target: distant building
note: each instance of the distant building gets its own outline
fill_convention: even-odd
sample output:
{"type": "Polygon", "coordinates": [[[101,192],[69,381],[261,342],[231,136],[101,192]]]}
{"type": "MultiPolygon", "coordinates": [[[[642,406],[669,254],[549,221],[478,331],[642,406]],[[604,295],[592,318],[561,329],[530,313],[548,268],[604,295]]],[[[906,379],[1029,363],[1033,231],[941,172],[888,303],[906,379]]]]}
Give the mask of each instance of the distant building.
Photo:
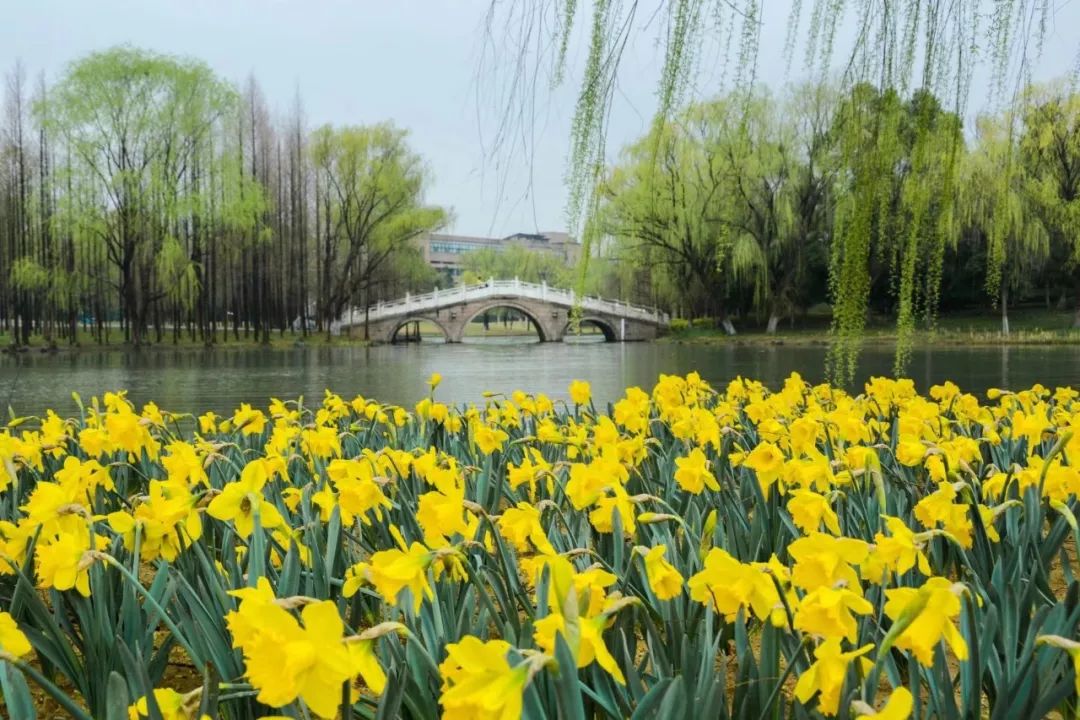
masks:
{"type": "Polygon", "coordinates": [[[522,246],[531,251],[546,252],[557,256],[568,265],[575,265],[580,257],[581,245],[565,232],[543,232],[541,233],[517,233],[501,238],[483,237],[433,233],[421,237],[418,242],[425,261],[452,282],[456,282],[464,270],[462,263],[464,254],[483,249],[503,250],[513,245],[522,246]]]}

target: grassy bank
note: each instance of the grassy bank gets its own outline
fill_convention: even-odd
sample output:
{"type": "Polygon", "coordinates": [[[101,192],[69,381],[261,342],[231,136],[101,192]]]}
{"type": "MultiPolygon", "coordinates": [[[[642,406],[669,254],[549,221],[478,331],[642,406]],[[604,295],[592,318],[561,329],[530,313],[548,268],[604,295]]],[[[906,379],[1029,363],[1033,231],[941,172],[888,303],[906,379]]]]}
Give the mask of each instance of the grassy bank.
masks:
{"type": "MultiPolygon", "coordinates": [[[[263,343],[252,334],[234,337],[232,333],[218,333],[210,343],[198,337],[194,338],[185,333],[175,339],[167,332],[159,343],[153,337],[137,347],[123,339],[123,335],[118,331],[112,333],[108,342],[99,343],[93,334],[79,330],[74,342],[67,339],[58,339],[52,343],[40,334],[31,336],[29,344],[20,348],[20,352],[75,352],[83,350],[106,351],[204,350],[211,348],[234,349],[251,349],[260,348],[283,349],[302,346],[309,347],[363,345],[368,343],[358,335],[351,337],[343,335],[327,337],[325,333],[310,332],[305,336],[300,333],[288,332],[284,333],[272,332],[269,343],[263,343]]],[[[13,346],[13,336],[9,333],[0,331],[0,352],[9,352],[13,346]]]]}
{"type": "MultiPolygon", "coordinates": [[[[922,326],[916,330],[915,342],[917,346],[990,345],[1063,345],[1080,344],[1080,329],[1071,327],[1073,313],[1024,309],[1010,314],[1010,334],[1002,335],[1000,316],[987,313],[956,313],[940,317],[933,329],[922,326]]],[[[722,328],[703,324],[676,330],[664,338],[662,342],[715,344],[783,344],[810,345],[827,344],[830,339],[830,320],[826,317],[814,317],[780,324],[776,333],[768,334],[764,325],[749,320],[735,323],[737,334],[729,337],[722,328]]],[[[891,344],[897,341],[895,322],[886,318],[873,318],[866,329],[865,340],[869,343],[891,344]]]]}
{"type": "MultiPolygon", "coordinates": [[[[1010,315],[1011,333],[1007,336],[1002,335],[1000,317],[990,313],[954,313],[940,317],[935,330],[919,327],[915,339],[916,345],[1065,345],[1080,344],[1080,329],[1072,328],[1072,313],[1037,309],[1020,309],[1010,315]]],[[[359,329],[351,336],[328,336],[324,333],[272,332],[269,344],[262,343],[252,334],[234,337],[232,333],[218,333],[211,344],[183,333],[176,341],[169,332],[158,342],[152,339],[137,348],[124,341],[121,333],[114,329],[108,343],[99,343],[92,333],[79,330],[75,342],[60,340],[53,346],[41,335],[32,336],[25,352],[72,352],[82,350],[109,351],[202,350],[209,348],[234,349],[352,346],[367,344],[359,329]]],[[[767,333],[764,324],[751,319],[735,320],[737,335],[729,336],[722,329],[703,322],[669,333],[660,342],[715,344],[770,344],[823,345],[829,342],[830,322],[828,317],[814,316],[782,322],[774,334],[767,333]]],[[[486,331],[481,323],[469,323],[464,334],[470,338],[535,337],[536,331],[528,322],[517,321],[506,324],[493,321],[486,331]]],[[[887,318],[874,318],[867,326],[865,338],[867,343],[892,344],[897,338],[894,322],[887,318]]],[[[441,338],[442,332],[431,323],[420,322],[421,337],[432,341],[441,338]]],[[[12,334],[0,330],[0,352],[8,352],[13,344],[12,334]]],[[[584,326],[581,333],[588,335],[597,333],[596,327],[584,326]]]]}

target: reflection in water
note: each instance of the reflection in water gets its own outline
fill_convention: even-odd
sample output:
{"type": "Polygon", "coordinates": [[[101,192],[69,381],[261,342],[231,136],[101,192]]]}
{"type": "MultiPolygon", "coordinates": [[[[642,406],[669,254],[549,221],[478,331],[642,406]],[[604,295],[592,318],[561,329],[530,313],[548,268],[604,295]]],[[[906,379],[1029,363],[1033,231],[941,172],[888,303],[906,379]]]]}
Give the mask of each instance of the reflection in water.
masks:
{"type": "MultiPolygon", "coordinates": [[[[286,398],[302,395],[315,402],[327,387],[346,396],[361,395],[410,406],[426,393],[425,379],[437,370],[446,377],[437,396],[453,403],[480,402],[485,390],[505,393],[520,388],[565,399],[570,379],[589,380],[597,403],[612,402],[631,384],[650,388],[660,374],[684,374],[695,370],[717,387],[738,376],[760,379],[774,387],[795,370],[814,383],[824,380],[824,346],[646,343],[584,342],[572,343],[522,343],[520,338],[497,338],[457,345],[425,343],[374,347],[316,347],[275,350],[244,349],[180,350],[156,349],[135,353],[87,349],[77,353],[0,355],[0,407],[6,407],[9,394],[16,412],[37,413],[47,406],[73,412],[72,390],[86,397],[125,387],[136,404],[152,399],[168,410],[229,412],[243,400],[265,404],[271,396],[286,398]]],[[[1048,386],[1080,383],[1080,352],[1068,346],[1019,347],[953,348],[918,349],[912,356],[910,375],[921,389],[950,378],[967,391],[981,392],[990,387],[1026,387],[1038,382],[1048,386]]],[[[893,360],[891,347],[867,348],[862,355],[857,388],[871,375],[889,375],[893,360]]]]}

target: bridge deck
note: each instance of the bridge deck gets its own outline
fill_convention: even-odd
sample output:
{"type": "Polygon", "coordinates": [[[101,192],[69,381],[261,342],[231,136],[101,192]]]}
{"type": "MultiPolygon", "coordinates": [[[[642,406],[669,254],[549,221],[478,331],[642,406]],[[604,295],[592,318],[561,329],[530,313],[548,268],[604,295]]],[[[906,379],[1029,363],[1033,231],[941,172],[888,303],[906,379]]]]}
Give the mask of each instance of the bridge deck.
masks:
{"type": "MultiPolygon", "coordinates": [[[[367,318],[371,322],[444,308],[466,303],[496,298],[525,298],[570,308],[578,304],[585,313],[600,313],[665,326],[670,325],[670,315],[655,308],[644,307],[622,302],[587,296],[578,298],[572,290],[563,290],[549,287],[545,284],[528,283],[515,280],[491,280],[486,283],[474,285],[461,285],[457,287],[413,296],[408,295],[400,300],[372,305],[367,310],[367,318]]],[[[356,308],[346,314],[337,324],[343,326],[365,316],[363,308],[356,308]]]]}

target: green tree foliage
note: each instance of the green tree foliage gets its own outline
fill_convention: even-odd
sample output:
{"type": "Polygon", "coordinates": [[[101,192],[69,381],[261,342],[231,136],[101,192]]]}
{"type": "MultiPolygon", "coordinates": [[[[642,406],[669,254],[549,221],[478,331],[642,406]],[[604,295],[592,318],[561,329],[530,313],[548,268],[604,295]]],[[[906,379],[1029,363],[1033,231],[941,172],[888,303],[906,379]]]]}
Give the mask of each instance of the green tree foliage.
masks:
{"type": "Polygon", "coordinates": [[[976,120],[977,131],[974,145],[964,159],[961,174],[958,203],[965,230],[978,234],[980,243],[986,248],[986,292],[999,301],[1003,334],[1009,335],[1008,303],[1010,295],[1027,290],[1026,285],[1042,271],[1050,252],[1049,236],[1038,208],[1032,202],[1030,177],[1022,170],[1013,113],[1006,113],[1003,117],[983,116],[976,120]]]}
{"type": "Polygon", "coordinates": [[[732,240],[730,264],[746,310],[749,297],[749,309],[768,318],[767,332],[775,332],[779,319],[792,316],[807,300],[808,267],[827,250],[824,209],[834,161],[826,155],[831,95],[827,89],[806,87],[792,93],[783,103],[762,92],[743,98],[735,96],[722,103],[711,103],[707,120],[714,129],[712,144],[721,161],[720,217],[732,240]]]}
{"type": "Polygon", "coordinates": [[[501,279],[519,279],[524,282],[537,283],[546,282],[549,286],[567,289],[573,286],[575,276],[573,271],[561,257],[548,252],[530,249],[522,245],[512,243],[500,249],[488,248],[471,251],[463,255],[461,261],[465,271],[463,279],[466,284],[481,282],[490,278],[501,279]]]}
{"type": "MultiPolygon", "coordinates": [[[[842,156],[850,181],[837,205],[829,283],[836,303],[833,375],[849,377],[854,367],[873,291],[875,267],[884,264],[899,331],[897,370],[904,367],[917,317],[933,318],[939,293],[945,249],[956,235],[957,224],[952,203],[957,183],[957,142],[942,153],[941,136],[956,135],[976,63],[985,63],[992,77],[992,95],[1000,95],[1015,73],[1025,73],[1032,56],[1040,51],[1053,5],[1049,0],[976,0],[961,3],[932,0],[879,0],[791,2],[784,52],[789,64],[800,61],[817,80],[829,76],[840,54],[841,86],[849,96],[842,156]],[[838,48],[838,29],[850,29],[851,46],[838,48]],[[912,87],[924,89],[910,103],[902,100],[912,87]],[[919,183],[905,184],[905,174],[919,174],[919,183]],[[889,88],[880,98],[868,87],[889,88]],[[894,162],[910,163],[899,173],[894,162]],[[951,112],[940,112],[939,99],[951,112]]],[[[576,32],[585,39],[570,146],[568,214],[572,222],[584,223],[585,259],[589,259],[599,205],[608,122],[624,49],[640,34],[650,34],[663,53],[654,126],[677,123],[684,96],[706,56],[726,85],[743,91],[754,82],[762,33],[761,0],[666,0],[647,6],[634,0],[597,0],[590,4],[557,0],[528,0],[518,3],[490,3],[489,37],[509,37],[522,54],[516,63],[497,58],[513,75],[512,81],[492,84],[510,97],[497,99],[506,105],[536,91],[537,83],[525,81],[528,64],[550,62],[556,85],[570,76],[565,69],[576,32]]],[[[502,127],[498,138],[516,137],[502,127]]]]}
{"type": "Polygon", "coordinates": [[[1023,99],[1023,129],[1020,152],[1033,205],[1050,236],[1053,257],[1061,264],[1076,291],[1074,327],[1080,327],[1080,93],[1061,85],[1031,86],[1023,99]]]}
{"type": "Polygon", "coordinates": [[[203,63],[127,48],[119,48],[92,54],[72,65],[39,108],[44,127],[64,138],[73,161],[65,168],[72,194],[61,198],[57,223],[87,243],[99,243],[112,268],[109,280],[119,295],[131,341],[142,342],[153,303],[166,296],[190,303],[200,289],[192,259],[176,239],[182,228],[201,221],[243,226],[252,216],[252,206],[262,201],[257,186],[235,195],[221,195],[213,206],[210,185],[191,175],[195,168],[226,160],[222,154],[213,152],[214,142],[237,102],[236,93],[203,63]]]}
{"type": "Polygon", "coordinates": [[[713,142],[714,125],[710,120],[720,108],[693,107],[678,123],[656,123],[649,134],[623,151],[620,162],[610,172],[603,187],[604,203],[599,222],[605,233],[619,239],[626,258],[637,267],[648,267],[656,296],[692,316],[709,316],[727,323],[727,300],[732,285],[729,265],[733,240],[720,208],[723,195],[722,161],[713,142]]]}
{"type": "Polygon", "coordinates": [[[419,157],[408,149],[403,132],[387,125],[367,128],[323,128],[308,136],[299,99],[288,117],[275,122],[253,77],[240,92],[197,61],[123,47],[88,55],[71,64],[53,87],[42,82],[31,99],[20,65],[9,75],[0,127],[0,332],[11,331],[15,345],[28,343],[32,333],[75,342],[79,323],[106,343],[117,322],[134,344],[161,339],[171,329],[174,342],[185,332],[207,344],[251,334],[267,343],[272,329],[307,331],[312,317],[325,327],[345,305],[392,297],[433,284],[434,275],[410,240],[444,222],[444,211],[422,204],[427,173],[419,157]]]}
{"type": "Polygon", "coordinates": [[[447,218],[443,208],[423,204],[423,195],[428,176],[420,157],[408,148],[405,132],[387,123],[369,127],[321,128],[314,133],[311,146],[316,181],[320,187],[323,224],[318,233],[320,268],[318,309],[323,322],[339,317],[350,303],[367,303],[371,289],[382,271],[390,268],[402,256],[416,256],[418,252],[413,240],[421,234],[441,227],[447,218]]]}
{"type": "Polygon", "coordinates": [[[835,343],[831,352],[832,375],[849,379],[854,373],[859,342],[864,331],[875,279],[888,282],[888,289],[877,296],[891,299],[898,327],[897,373],[902,372],[918,317],[933,327],[946,247],[955,241],[954,207],[958,158],[964,149],[960,119],[943,110],[937,98],[926,90],[918,90],[906,101],[892,88],[883,92],[863,83],[853,88],[838,109],[834,136],[844,179],[837,193],[830,265],[830,294],[833,302],[835,343]]]}
{"type": "Polygon", "coordinates": [[[729,313],[735,309],[768,316],[768,329],[774,332],[778,321],[810,303],[811,267],[827,253],[826,201],[833,172],[826,141],[830,129],[824,91],[801,90],[784,104],[763,93],[737,93],[705,103],[693,104],[671,122],[657,124],[649,135],[626,149],[604,185],[604,203],[600,215],[603,231],[617,239],[617,255],[647,275],[656,295],[691,317],[713,317],[734,333],[729,313]]]}
{"type": "Polygon", "coordinates": [[[612,241],[604,254],[619,270],[608,269],[610,293],[644,302],[658,302],[685,316],[724,319],[768,318],[766,329],[773,330],[777,320],[823,302],[831,303],[836,341],[832,358],[836,375],[849,375],[869,316],[897,318],[901,349],[907,351],[917,328],[933,331],[943,288],[950,308],[997,305],[1007,334],[1009,303],[1036,294],[1068,296],[1076,292],[1080,163],[1077,97],[1059,88],[1034,87],[1003,114],[978,118],[970,147],[965,146],[961,121],[930,93],[920,89],[909,96],[863,84],[841,95],[824,86],[795,87],[779,102],[762,92],[734,93],[709,102],[694,103],[626,148],[605,181],[599,223],[612,241]],[[642,294],[634,280],[643,278],[649,290],[642,294]],[[952,268],[948,284],[941,282],[947,266],[952,268]]]}
{"type": "MultiPolygon", "coordinates": [[[[1029,88],[1001,117],[987,117],[968,131],[968,149],[959,122],[965,74],[941,69],[956,60],[933,54],[916,92],[907,66],[921,30],[934,27],[946,46],[964,35],[944,31],[970,19],[973,5],[947,19],[936,17],[938,2],[906,3],[887,21],[862,2],[867,41],[892,65],[876,74],[877,60],[857,53],[836,87],[812,83],[775,96],[751,83],[757,6],[727,17],[739,58],[730,92],[710,101],[685,102],[685,69],[693,65],[707,4],[670,0],[672,33],[659,114],[646,136],[625,149],[614,167],[603,166],[603,115],[613,85],[601,81],[581,97],[574,149],[591,188],[576,200],[590,219],[583,229],[588,263],[578,268],[577,289],[667,308],[688,317],[710,317],[730,328],[758,321],[769,329],[825,301],[834,309],[834,376],[850,375],[868,318],[893,318],[900,326],[899,370],[917,327],[933,329],[937,308],[998,304],[1005,320],[1018,302],[1075,303],[1080,324],[1080,97],[1064,84],[1029,88]]],[[[105,341],[115,320],[136,343],[170,328],[214,343],[222,324],[267,341],[270,329],[305,328],[313,316],[325,329],[340,310],[435,284],[435,278],[409,240],[445,222],[443,211],[425,205],[426,171],[400,131],[390,126],[306,131],[299,101],[283,121],[273,121],[254,79],[240,92],[197,62],[121,47],[73,62],[55,86],[30,88],[20,67],[8,77],[0,130],[0,328],[24,344],[31,332],[74,339],[78,319],[105,341]]],[[[589,24],[600,77],[612,80],[630,6],[618,0],[604,0],[589,24]]],[[[567,273],[544,258],[510,254],[471,258],[474,273],[570,285],[567,273]]],[[[807,61],[827,56],[838,17],[831,5],[815,2],[807,39],[807,61]]],[[[1000,4],[992,14],[994,64],[1016,13],[1029,2],[1000,4]]],[[[581,7],[560,4],[558,33],[568,32],[581,7]]],[[[547,0],[514,5],[523,18],[547,0]]]]}

